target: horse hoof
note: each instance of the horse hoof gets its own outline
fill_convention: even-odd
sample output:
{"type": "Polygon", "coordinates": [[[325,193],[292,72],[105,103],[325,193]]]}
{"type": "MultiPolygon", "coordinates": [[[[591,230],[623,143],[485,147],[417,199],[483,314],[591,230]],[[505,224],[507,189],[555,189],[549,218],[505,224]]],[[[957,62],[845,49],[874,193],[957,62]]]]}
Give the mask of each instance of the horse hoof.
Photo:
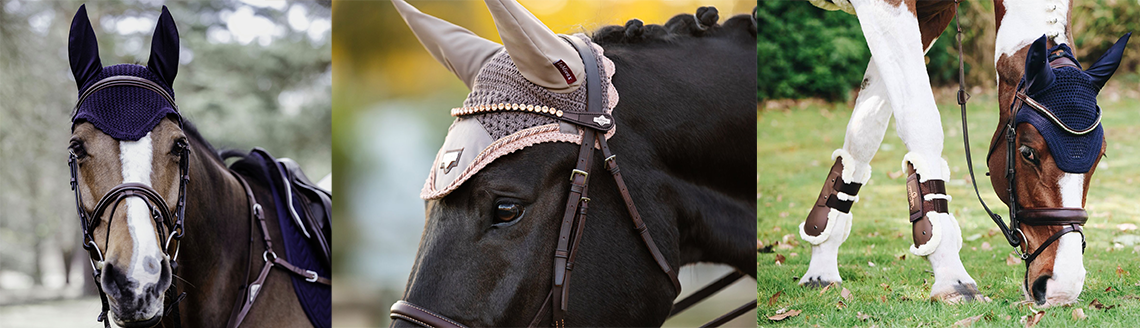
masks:
{"type": "Polygon", "coordinates": [[[991,299],[981,294],[978,290],[976,284],[972,283],[968,283],[962,284],[960,283],[949,286],[953,288],[941,291],[932,291],[931,299],[941,301],[948,304],[968,303],[977,301],[980,302],[990,302],[991,299]]]}
{"type": "Polygon", "coordinates": [[[800,285],[811,288],[822,288],[828,286],[832,284],[839,285],[843,282],[839,281],[831,281],[825,280],[820,277],[813,277],[805,280],[801,280],[800,285]]]}

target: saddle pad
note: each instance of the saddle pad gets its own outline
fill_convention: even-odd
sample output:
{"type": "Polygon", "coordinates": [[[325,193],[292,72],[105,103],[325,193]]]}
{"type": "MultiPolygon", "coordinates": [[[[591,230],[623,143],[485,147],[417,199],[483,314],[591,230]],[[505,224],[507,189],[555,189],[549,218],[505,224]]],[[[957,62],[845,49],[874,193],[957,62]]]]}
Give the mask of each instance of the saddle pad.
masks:
{"type": "MultiPolygon", "coordinates": [[[[259,166],[259,174],[263,175],[273,193],[273,199],[278,222],[284,239],[276,242],[284,245],[286,253],[282,256],[295,266],[303,269],[312,270],[322,277],[330,277],[331,271],[330,267],[321,263],[318,247],[308,240],[295,222],[290,216],[286,204],[283,180],[279,172],[277,160],[266,151],[260,148],[255,148],[248,158],[257,160],[259,166]]],[[[331,326],[331,290],[330,286],[308,282],[296,275],[289,274],[292,280],[294,289],[303,309],[313,325],[319,328],[327,328],[331,326]]],[[[302,203],[294,192],[294,210],[301,216],[307,215],[307,211],[299,207],[302,203]]]]}

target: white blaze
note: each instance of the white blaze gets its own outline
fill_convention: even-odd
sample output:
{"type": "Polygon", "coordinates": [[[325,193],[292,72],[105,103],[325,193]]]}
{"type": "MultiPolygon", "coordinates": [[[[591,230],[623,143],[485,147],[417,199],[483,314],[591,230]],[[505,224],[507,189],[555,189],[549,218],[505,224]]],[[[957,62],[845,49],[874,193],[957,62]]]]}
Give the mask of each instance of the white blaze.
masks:
{"type": "MultiPolygon", "coordinates": [[[[129,197],[124,200],[127,208],[127,223],[132,240],[133,250],[129,266],[125,269],[125,273],[129,279],[137,283],[135,287],[135,295],[142,295],[145,286],[149,284],[158,284],[161,272],[160,263],[162,256],[158,243],[153,220],[148,206],[142,198],[136,197],[129,197]]],[[[150,133],[136,141],[120,141],[120,154],[123,182],[133,182],[151,185],[152,162],[153,150],[151,134],[150,133]]]]}
{"type": "MultiPolygon", "coordinates": [[[[1058,246],[1053,271],[1053,275],[1046,283],[1046,304],[1050,306],[1072,303],[1076,301],[1082,290],[1086,272],[1083,264],[1083,260],[1081,235],[1076,233],[1068,233],[1060,238],[1057,242],[1058,246]]],[[[1079,208],[1083,207],[1083,201],[1085,174],[1065,173],[1058,181],[1059,188],[1062,201],[1062,206],[1067,207],[1079,208]]]]}

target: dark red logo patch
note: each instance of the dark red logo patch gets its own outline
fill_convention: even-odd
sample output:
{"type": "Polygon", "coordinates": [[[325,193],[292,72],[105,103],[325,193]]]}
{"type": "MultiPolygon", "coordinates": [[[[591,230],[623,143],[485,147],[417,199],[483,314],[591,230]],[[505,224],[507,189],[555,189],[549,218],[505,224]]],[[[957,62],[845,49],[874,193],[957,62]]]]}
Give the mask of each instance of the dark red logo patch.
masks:
{"type": "Polygon", "coordinates": [[[577,80],[575,76],[571,70],[563,60],[559,60],[553,63],[554,67],[560,72],[568,84],[574,84],[577,80]]]}

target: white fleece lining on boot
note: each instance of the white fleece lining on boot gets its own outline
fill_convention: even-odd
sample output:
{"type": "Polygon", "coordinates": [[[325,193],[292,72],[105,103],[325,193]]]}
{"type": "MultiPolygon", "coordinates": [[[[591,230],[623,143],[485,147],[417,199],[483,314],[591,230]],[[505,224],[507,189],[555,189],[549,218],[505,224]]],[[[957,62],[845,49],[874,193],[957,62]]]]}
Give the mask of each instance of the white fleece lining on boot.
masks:
{"type": "Polygon", "coordinates": [[[932,226],[931,231],[931,238],[923,245],[917,247],[914,245],[910,245],[910,251],[914,254],[920,256],[927,256],[934,252],[940,243],[942,238],[942,224],[941,220],[952,220],[956,226],[956,220],[953,220],[951,216],[947,214],[931,211],[926,213],[926,217],[930,220],[932,226]]]}
{"type": "Polygon", "coordinates": [[[855,183],[866,184],[871,176],[871,166],[867,163],[858,163],[850,153],[841,148],[834,151],[831,157],[833,160],[837,158],[842,158],[842,163],[843,167],[842,176],[844,183],[855,183]]]}
{"type": "MultiPolygon", "coordinates": [[[[907,164],[909,163],[914,166],[915,172],[919,174],[919,182],[922,183],[927,182],[933,175],[931,170],[933,169],[919,154],[912,152],[908,152],[904,157],[901,163],[902,172],[907,172],[907,164]]],[[[950,170],[946,161],[942,158],[940,166],[942,179],[948,180],[950,176],[950,170]]]]}
{"type": "MultiPolygon", "coordinates": [[[[811,244],[816,245],[821,244],[827,240],[832,232],[837,220],[845,220],[850,222],[851,218],[851,214],[842,212],[830,207],[828,215],[828,220],[824,230],[817,236],[809,236],[804,229],[806,221],[801,223],[799,227],[801,238],[811,244]]],[[[843,239],[845,241],[850,231],[850,224],[847,224],[848,229],[844,232],[843,239]]]]}

